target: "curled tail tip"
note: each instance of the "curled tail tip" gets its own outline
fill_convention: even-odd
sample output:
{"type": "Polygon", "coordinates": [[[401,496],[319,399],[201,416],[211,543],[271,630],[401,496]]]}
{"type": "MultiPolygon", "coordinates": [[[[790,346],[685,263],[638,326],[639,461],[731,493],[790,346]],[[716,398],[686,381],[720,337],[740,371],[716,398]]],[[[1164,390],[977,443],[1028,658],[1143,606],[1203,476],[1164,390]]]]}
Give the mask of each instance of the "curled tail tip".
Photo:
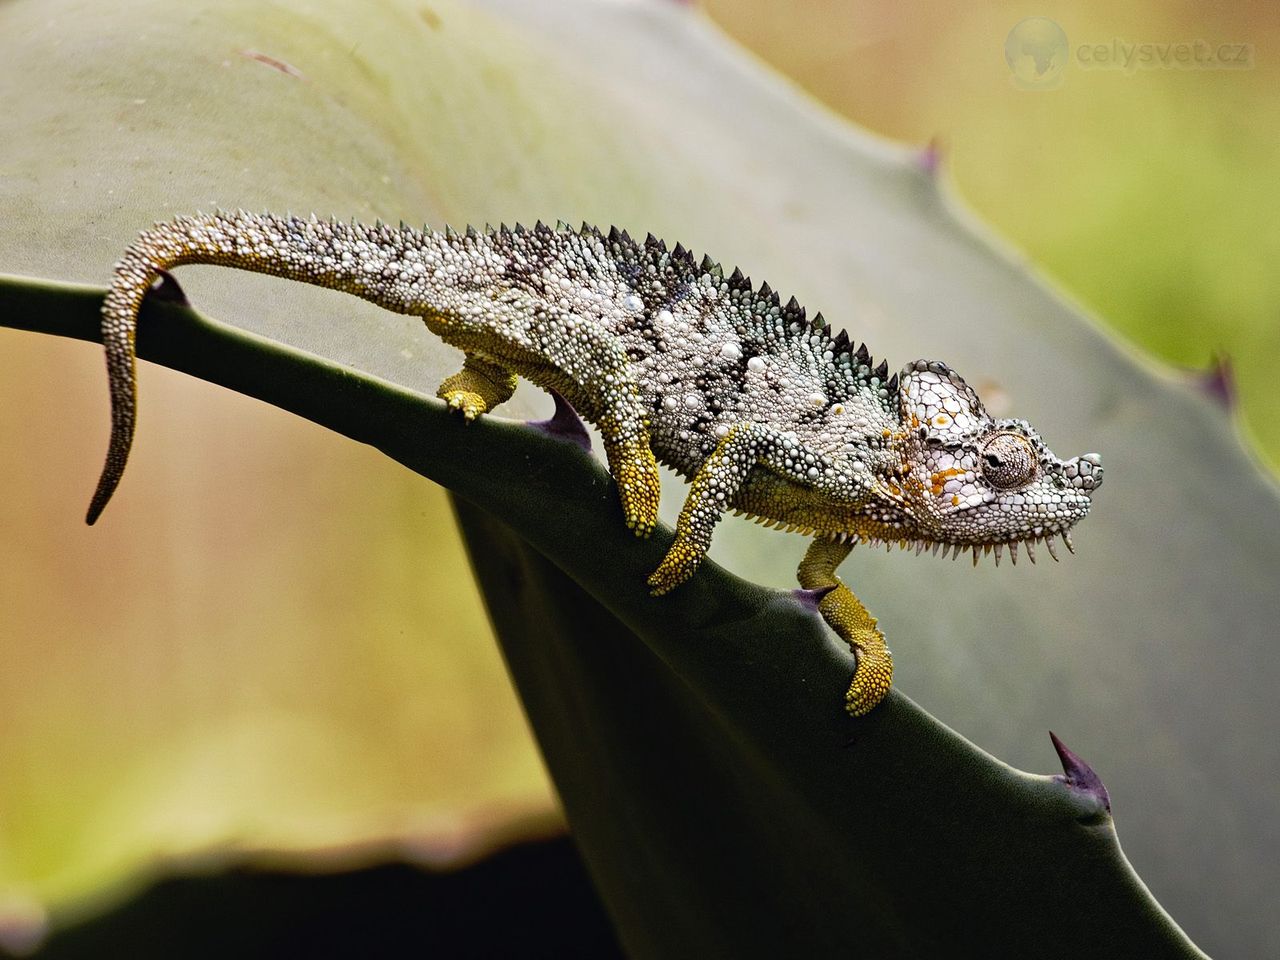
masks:
{"type": "Polygon", "coordinates": [[[91,526],[95,524],[111,500],[118,487],[123,474],[132,436],[130,431],[126,440],[122,443],[113,438],[110,449],[85,517],[86,524],[91,526]]]}
{"type": "Polygon", "coordinates": [[[87,511],[85,519],[86,524],[91,526],[95,524],[110,501],[119,479],[104,472],[99,482],[87,511]]]}

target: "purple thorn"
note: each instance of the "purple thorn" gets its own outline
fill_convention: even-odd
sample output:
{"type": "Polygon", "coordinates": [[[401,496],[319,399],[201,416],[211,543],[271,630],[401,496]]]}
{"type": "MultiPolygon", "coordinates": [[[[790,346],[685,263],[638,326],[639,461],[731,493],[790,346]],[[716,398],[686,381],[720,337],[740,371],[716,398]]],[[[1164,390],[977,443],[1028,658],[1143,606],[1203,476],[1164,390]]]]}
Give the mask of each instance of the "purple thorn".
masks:
{"type": "Polygon", "coordinates": [[[943,155],[943,147],[940,137],[934,136],[925,147],[917,156],[917,162],[921,170],[929,176],[937,176],[940,172],[943,155]]]}
{"type": "Polygon", "coordinates": [[[190,307],[190,303],[181,287],[172,274],[163,270],[158,272],[158,278],[148,290],[147,296],[154,299],[175,304],[186,307],[190,307]]]}
{"type": "Polygon", "coordinates": [[[1109,815],[1111,811],[1109,795],[1101,780],[1088,764],[1066,746],[1054,733],[1050,731],[1051,740],[1063,766],[1064,775],[1052,778],[1099,801],[1109,815]]]}
{"type": "Polygon", "coordinates": [[[542,431],[550,436],[572,442],[588,453],[591,451],[591,439],[582,420],[567,400],[555,391],[550,391],[555,403],[555,410],[551,418],[543,421],[529,421],[526,425],[542,431]]]}
{"type": "Polygon", "coordinates": [[[791,591],[792,595],[800,604],[817,613],[819,602],[828,594],[837,588],[837,583],[827,586],[811,589],[796,589],[791,591]]]}
{"type": "Polygon", "coordinates": [[[1235,410],[1237,394],[1233,364],[1229,356],[1224,353],[1215,352],[1211,357],[1209,370],[1197,373],[1198,386],[1211,398],[1219,403],[1227,410],[1235,410]]]}

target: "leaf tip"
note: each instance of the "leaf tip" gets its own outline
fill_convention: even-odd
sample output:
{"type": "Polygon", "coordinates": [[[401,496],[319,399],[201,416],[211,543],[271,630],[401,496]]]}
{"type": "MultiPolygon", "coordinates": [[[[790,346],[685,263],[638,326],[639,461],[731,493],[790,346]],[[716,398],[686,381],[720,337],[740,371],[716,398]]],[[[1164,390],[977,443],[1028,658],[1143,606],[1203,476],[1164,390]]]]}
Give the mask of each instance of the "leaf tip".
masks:
{"type": "Polygon", "coordinates": [[[934,178],[940,176],[944,151],[944,147],[940,137],[935,135],[929,141],[925,147],[918,152],[916,159],[919,169],[927,175],[934,178]]]}
{"type": "Polygon", "coordinates": [[[1215,351],[1212,356],[1209,369],[1197,375],[1197,384],[1202,391],[1228,411],[1236,409],[1237,394],[1233,362],[1227,354],[1215,351]]]}

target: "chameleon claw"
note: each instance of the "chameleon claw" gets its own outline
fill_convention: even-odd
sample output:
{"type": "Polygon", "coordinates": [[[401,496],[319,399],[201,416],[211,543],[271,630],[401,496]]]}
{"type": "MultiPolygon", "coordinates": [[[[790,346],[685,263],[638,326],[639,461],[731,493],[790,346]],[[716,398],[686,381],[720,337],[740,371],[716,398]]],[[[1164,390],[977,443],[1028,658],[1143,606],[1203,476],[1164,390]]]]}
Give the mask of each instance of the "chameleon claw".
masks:
{"type": "Polygon", "coordinates": [[[863,716],[880,704],[892,687],[893,667],[892,654],[877,631],[878,643],[874,641],[854,646],[857,665],[854,677],[845,697],[847,712],[852,716],[863,716]]]}
{"type": "Polygon", "coordinates": [[[516,381],[514,374],[492,362],[468,353],[461,371],[446,379],[437,390],[436,396],[443,401],[453,410],[460,412],[468,423],[509,399],[514,392],[516,381]]]}
{"type": "Polygon", "coordinates": [[[626,526],[639,538],[648,540],[656,526],[654,523],[639,521],[633,518],[626,519],[626,526]]]}
{"type": "Polygon", "coordinates": [[[674,585],[669,582],[669,577],[660,569],[652,574],[647,578],[647,584],[650,589],[650,595],[654,597],[659,597],[664,595],[672,589],[674,585]]]}
{"type": "Polygon", "coordinates": [[[453,391],[442,398],[451,409],[460,412],[466,422],[470,422],[486,411],[486,406],[483,399],[478,394],[466,391],[453,391]]]}
{"type": "Polygon", "coordinates": [[[662,596],[691,578],[701,562],[702,553],[678,536],[660,565],[648,579],[647,583],[653,596],[662,596]]]}
{"type": "Polygon", "coordinates": [[[660,490],[660,480],[656,461],[649,446],[630,446],[606,442],[606,454],[617,485],[626,524],[639,538],[648,538],[657,525],[660,490]]]}

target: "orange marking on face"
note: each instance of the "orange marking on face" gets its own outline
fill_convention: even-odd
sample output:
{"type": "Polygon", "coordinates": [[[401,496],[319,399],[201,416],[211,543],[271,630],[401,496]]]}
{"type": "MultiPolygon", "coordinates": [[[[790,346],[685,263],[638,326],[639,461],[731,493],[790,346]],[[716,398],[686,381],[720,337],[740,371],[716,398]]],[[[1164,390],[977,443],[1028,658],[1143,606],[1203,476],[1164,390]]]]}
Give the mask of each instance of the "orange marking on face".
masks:
{"type": "Polygon", "coordinates": [[[933,496],[941,496],[946,480],[952,476],[961,475],[967,472],[962,468],[953,467],[931,474],[931,485],[933,496]]]}
{"type": "Polygon", "coordinates": [[[952,495],[952,506],[958,506],[960,502],[958,495],[952,495]]]}
{"type": "Polygon", "coordinates": [[[913,413],[911,417],[911,426],[913,430],[918,428],[920,426],[920,422],[918,416],[913,413]]]}
{"type": "Polygon", "coordinates": [[[940,415],[935,418],[935,423],[940,426],[945,426],[949,422],[949,418],[944,415],[940,415]]]}
{"type": "Polygon", "coordinates": [[[887,439],[892,436],[892,431],[888,429],[884,429],[882,432],[882,436],[887,439]]]}

